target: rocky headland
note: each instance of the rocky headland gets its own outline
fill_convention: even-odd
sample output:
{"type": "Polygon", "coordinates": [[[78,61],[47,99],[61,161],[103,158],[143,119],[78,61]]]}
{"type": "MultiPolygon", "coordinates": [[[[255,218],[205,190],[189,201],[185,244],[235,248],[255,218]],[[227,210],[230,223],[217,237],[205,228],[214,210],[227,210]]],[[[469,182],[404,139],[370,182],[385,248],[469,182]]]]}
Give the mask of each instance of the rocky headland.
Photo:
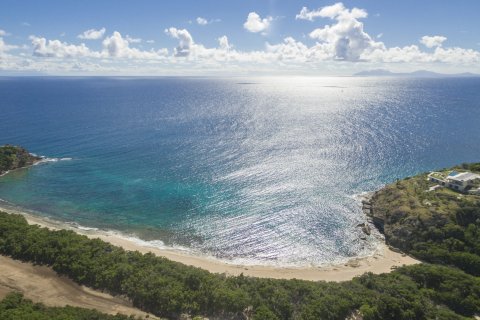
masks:
{"type": "Polygon", "coordinates": [[[42,160],[42,158],[37,156],[30,153],[25,149],[19,146],[8,145],[0,146],[0,176],[6,173],[9,171],[29,166],[34,164],[42,160]]]}

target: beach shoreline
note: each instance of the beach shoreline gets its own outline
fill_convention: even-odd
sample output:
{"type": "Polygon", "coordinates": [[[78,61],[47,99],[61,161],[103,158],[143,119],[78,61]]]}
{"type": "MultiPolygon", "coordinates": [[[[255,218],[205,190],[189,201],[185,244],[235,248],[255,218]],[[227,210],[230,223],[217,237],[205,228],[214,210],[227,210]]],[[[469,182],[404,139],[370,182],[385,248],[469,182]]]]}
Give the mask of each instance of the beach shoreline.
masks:
{"type": "Polygon", "coordinates": [[[253,277],[283,279],[297,279],[313,281],[333,281],[338,282],[350,280],[367,272],[377,274],[390,272],[397,267],[421,263],[418,260],[390,248],[383,242],[371,256],[354,258],[342,264],[317,267],[283,267],[260,265],[237,265],[204,256],[194,255],[168,248],[160,248],[141,244],[125,236],[106,231],[87,228],[78,228],[72,225],[32,214],[16,208],[11,208],[0,204],[0,210],[12,214],[20,214],[25,217],[28,223],[56,230],[67,229],[90,238],[98,238],[104,241],[131,251],[138,251],[142,253],[152,253],[183,264],[200,268],[213,273],[225,274],[229,276],[236,276],[241,274],[253,277]]]}

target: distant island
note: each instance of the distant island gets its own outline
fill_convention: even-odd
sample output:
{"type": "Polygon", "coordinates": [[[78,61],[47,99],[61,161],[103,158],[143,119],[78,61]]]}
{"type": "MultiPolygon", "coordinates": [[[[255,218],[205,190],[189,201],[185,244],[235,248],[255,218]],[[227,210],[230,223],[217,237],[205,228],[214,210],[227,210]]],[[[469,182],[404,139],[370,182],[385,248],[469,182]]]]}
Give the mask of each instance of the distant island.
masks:
{"type": "MultiPolygon", "coordinates": [[[[377,274],[367,273],[344,282],[309,281],[261,278],[214,273],[193,266],[182,264],[154,254],[128,250],[96,238],[89,237],[67,230],[43,227],[24,215],[0,212],[0,255],[12,262],[21,261],[48,268],[76,283],[129,301],[134,307],[163,318],[172,319],[218,319],[267,320],[290,319],[361,319],[365,320],[396,319],[472,319],[480,313],[480,195],[465,193],[440,184],[427,173],[400,180],[384,187],[364,202],[364,211],[384,235],[388,244],[421,259],[424,263],[399,267],[389,273],[377,274]]],[[[129,319],[123,315],[112,316],[85,309],[68,307],[50,308],[32,302],[18,293],[8,293],[0,303],[0,319],[65,319],[129,319]]],[[[0,163],[16,163],[16,167],[39,160],[21,147],[3,146],[4,152],[0,152],[0,163]],[[18,151],[25,158],[23,162],[17,159],[18,151]]],[[[480,174],[480,163],[463,165],[438,171],[443,178],[452,171],[471,173],[470,177],[480,174]]],[[[472,180],[473,188],[478,181],[472,180]]]]}
{"type": "Polygon", "coordinates": [[[398,73],[392,72],[388,70],[382,69],[373,69],[375,70],[370,70],[358,72],[353,75],[355,77],[395,77],[418,78],[438,78],[453,77],[451,78],[460,77],[480,77],[480,74],[476,74],[467,72],[466,73],[450,74],[446,74],[425,70],[418,70],[413,72],[405,73],[398,73]]]}

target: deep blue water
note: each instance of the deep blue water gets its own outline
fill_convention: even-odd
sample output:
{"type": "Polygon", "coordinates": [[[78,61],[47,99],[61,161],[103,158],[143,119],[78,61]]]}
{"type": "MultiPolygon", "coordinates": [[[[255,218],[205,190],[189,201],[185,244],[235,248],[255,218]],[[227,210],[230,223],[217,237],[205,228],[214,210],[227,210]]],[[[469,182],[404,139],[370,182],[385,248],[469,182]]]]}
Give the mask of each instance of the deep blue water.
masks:
{"type": "Polygon", "coordinates": [[[211,78],[0,78],[0,144],[8,143],[22,145],[34,153],[52,158],[69,158],[73,159],[41,164],[0,178],[0,198],[17,205],[60,220],[133,234],[159,245],[187,247],[196,252],[244,263],[312,264],[318,265],[369,253],[376,245],[376,240],[359,241],[360,231],[355,225],[365,220],[355,196],[401,178],[421,172],[464,162],[480,161],[480,79],[282,78],[225,79],[211,78]]]}

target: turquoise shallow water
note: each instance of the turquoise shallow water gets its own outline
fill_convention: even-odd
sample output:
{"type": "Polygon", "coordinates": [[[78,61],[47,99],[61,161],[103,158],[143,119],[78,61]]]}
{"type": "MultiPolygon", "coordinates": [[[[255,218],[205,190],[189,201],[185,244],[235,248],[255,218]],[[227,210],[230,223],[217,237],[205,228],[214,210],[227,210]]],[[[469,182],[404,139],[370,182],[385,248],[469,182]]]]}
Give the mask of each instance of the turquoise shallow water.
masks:
{"type": "Polygon", "coordinates": [[[480,79],[284,78],[223,79],[210,78],[0,78],[0,142],[23,145],[33,152],[57,160],[14,172],[0,178],[0,199],[56,219],[135,235],[159,245],[176,246],[236,263],[292,265],[320,265],[368,254],[375,248],[377,240],[360,241],[361,231],[356,226],[365,220],[355,196],[406,176],[463,162],[480,161],[480,79]]]}

